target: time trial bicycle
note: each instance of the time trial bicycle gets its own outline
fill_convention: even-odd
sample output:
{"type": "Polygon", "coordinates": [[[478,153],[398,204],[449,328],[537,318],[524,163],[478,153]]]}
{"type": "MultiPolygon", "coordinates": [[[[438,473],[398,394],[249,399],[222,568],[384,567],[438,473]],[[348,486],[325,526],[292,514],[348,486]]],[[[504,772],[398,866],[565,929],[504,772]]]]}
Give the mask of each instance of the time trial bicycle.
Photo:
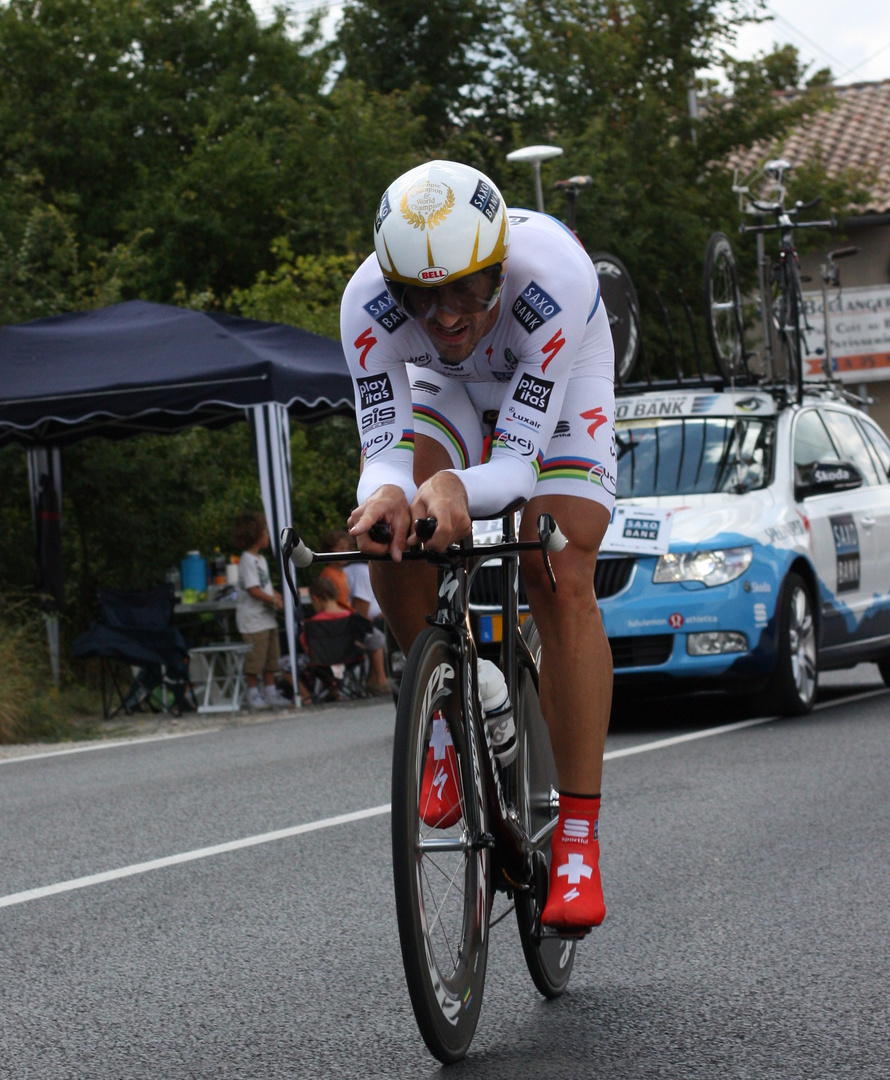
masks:
{"type": "MultiPolygon", "coordinates": [[[[776,197],[768,203],[752,197],[748,188],[734,185],[734,190],[747,197],[747,208],[761,219],[755,224],[740,224],[740,233],[758,235],[758,273],[765,373],[771,381],[796,386],[798,401],[803,395],[803,358],[806,351],[805,333],[809,329],[802,291],[798,254],[794,240],[795,229],[836,229],[836,219],[802,221],[799,215],[819,204],[821,197],[805,202],[798,200],[790,207],[785,206],[787,182],[794,165],[784,159],[775,159],[763,165],[763,173],[776,197]],[[778,256],[774,258],[765,253],[761,237],[774,231],[779,234],[778,256]],[[768,224],[762,219],[769,214],[776,220],[768,224]]],[[[728,380],[747,372],[744,318],[738,271],[731,245],[724,233],[714,233],[709,241],[705,261],[705,306],[712,354],[722,375],[728,380]]]]}
{"type": "MultiPolygon", "coordinates": [[[[495,892],[503,892],[512,903],[527,967],[537,989],[548,998],[558,997],[566,988],[573,965],[577,938],[557,935],[540,924],[549,884],[550,841],[558,819],[559,801],[557,776],[549,737],[538,699],[539,636],[531,615],[519,624],[519,553],[540,550],[554,589],[556,585],[548,553],[564,548],[566,541],[549,514],[538,518],[538,540],[518,541],[515,513],[505,513],[501,541],[474,545],[473,536],[439,554],[420,547],[406,550],[402,558],[427,560],[438,568],[437,608],[408,654],[398,699],[392,765],[392,852],[396,909],[404,971],[418,1028],[431,1053],[445,1064],[464,1058],[475,1032],[482,1003],[495,892]],[[502,634],[500,662],[515,716],[518,751],[512,763],[502,770],[497,763],[478,692],[477,649],[468,614],[470,587],[481,565],[493,559],[500,560],[502,634]],[[429,748],[445,729],[450,737],[457,766],[459,816],[431,823],[424,820],[421,793],[429,748]]],[[[355,552],[314,553],[287,527],[281,535],[287,586],[297,595],[290,567],[361,558],[389,560],[389,556],[357,556],[355,552]]],[[[417,537],[431,539],[436,523],[431,520],[416,523],[417,537]]],[[[386,542],[385,526],[375,526],[374,538],[386,542]]]]}

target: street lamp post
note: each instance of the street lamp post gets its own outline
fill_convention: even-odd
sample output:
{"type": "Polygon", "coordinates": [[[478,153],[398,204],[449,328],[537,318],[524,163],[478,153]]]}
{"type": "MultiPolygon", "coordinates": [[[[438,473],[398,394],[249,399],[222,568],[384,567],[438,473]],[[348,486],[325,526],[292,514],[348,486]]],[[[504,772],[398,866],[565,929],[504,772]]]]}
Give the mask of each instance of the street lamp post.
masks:
{"type": "Polygon", "coordinates": [[[533,164],[535,176],[536,204],[538,212],[544,212],[544,203],[541,176],[541,162],[559,156],[563,154],[563,148],[547,145],[534,145],[515,150],[507,154],[507,160],[511,162],[521,162],[533,164]]]}

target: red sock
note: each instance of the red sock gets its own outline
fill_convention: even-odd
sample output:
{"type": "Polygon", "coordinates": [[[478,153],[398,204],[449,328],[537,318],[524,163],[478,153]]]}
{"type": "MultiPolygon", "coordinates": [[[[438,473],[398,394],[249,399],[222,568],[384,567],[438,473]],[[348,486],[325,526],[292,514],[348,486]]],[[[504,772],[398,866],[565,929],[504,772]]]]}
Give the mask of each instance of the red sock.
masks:
{"type": "Polygon", "coordinates": [[[601,924],[605,916],[605,910],[599,868],[598,819],[601,796],[580,796],[560,793],[560,809],[558,822],[551,844],[552,855],[548,899],[542,915],[542,925],[569,931],[585,930],[601,924]]]}
{"type": "Polygon", "coordinates": [[[420,791],[420,815],[424,823],[434,828],[445,829],[456,823],[462,816],[458,783],[458,768],[453,744],[447,724],[441,713],[437,712],[433,721],[433,728],[420,791]]]}

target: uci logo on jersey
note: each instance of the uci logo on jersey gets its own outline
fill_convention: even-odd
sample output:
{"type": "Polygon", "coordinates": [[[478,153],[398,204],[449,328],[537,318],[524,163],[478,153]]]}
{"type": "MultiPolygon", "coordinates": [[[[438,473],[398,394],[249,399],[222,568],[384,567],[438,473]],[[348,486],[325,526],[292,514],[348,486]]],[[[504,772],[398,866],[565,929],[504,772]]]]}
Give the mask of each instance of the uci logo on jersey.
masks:
{"type": "Polygon", "coordinates": [[[513,315],[528,333],[532,333],[547,321],[561,311],[560,306],[543,290],[532,280],[516,300],[512,309],[513,315]]]}
{"type": "Polygon", "coordinates": [[[371,458],[385,449],[392,443],[394,436],[392,431],[383,431],[366,441],[362,447],[362,457],[366,460],[371,458]]]}
{"type": "Polygon", "coordinates": [[[388,291],[384,291],[366,304],[364,308],[375,321],[379,325],[389,333],[393,333],[408,317],[396,306],[388,291]]]}

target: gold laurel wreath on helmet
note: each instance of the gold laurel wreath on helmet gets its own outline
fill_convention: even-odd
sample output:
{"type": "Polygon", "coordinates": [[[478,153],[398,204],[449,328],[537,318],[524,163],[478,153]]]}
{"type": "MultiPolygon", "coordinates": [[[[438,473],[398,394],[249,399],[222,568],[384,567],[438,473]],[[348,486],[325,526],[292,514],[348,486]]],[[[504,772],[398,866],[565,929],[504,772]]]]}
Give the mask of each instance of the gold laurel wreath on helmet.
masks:
{"type": "Polygon", "coordinates": [[[408,197],[410,190],[403,195],[400,205],[401,214],[411,226],[423,230],[428,226],[431,230],[443,222],[453,209],[455,204],[455,197],[452,189],[446,185],[447,196],[443,205],[426,217],[421,213],[411,209],[408,203],[408,197]]]}

